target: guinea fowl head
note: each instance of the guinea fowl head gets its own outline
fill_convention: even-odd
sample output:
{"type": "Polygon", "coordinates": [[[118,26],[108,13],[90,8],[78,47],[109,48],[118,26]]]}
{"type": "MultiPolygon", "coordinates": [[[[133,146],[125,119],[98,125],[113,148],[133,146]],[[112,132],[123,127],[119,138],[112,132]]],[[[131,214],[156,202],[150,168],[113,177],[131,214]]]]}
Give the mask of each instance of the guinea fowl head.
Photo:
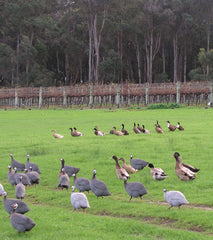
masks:
{"type": "Polygon", "coordinates": [[[14,169],[15,173],[17,173],[17,168],[15,166],[14,169]]]}
{"type": "Polygon", "coordinates": [[[10,153],[9,156],[12,157],[14,156],[10,153]]]}
{"type": "Polygon", "coordinates": [[[127,177],[125,176],[123,177],[124,183],[127,181],[127,177]]]}
{"type": "Polygon", "coordinates": [[[167,192],[167,189],[165,188],[164,187],[163,192],[167,192]]]}
{"type": "Polygon", "coordinates": [[[93,169],[93,173],[95,176],[97,172],[96,169],[93,169]]]}
{"type": "Polygon", "coordinates": [[[73,193],[75,190],[75,186],[71,186],[72,190],[73,193]]]}
{"type": "Polygon", "coordinates": [[[12,207],[14,210],[17,209],[18,205],[19,204],[15,203],[11,205],[13,206],[12,207]]]}
{"type": "Polygon", "coordinates": [[[28,158],[31,156],[28,154],[25,156],[28,158]]]}

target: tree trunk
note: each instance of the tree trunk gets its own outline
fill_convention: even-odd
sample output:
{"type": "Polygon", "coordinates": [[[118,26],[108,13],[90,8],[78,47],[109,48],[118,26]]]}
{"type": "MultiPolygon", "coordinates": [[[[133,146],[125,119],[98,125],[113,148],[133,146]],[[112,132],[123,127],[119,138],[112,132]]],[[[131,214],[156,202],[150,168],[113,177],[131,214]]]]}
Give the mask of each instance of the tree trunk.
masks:
{"type": "Polygon", "coordinates": [[[138,40],[136,38],[136,52],[137,58],[138,72],[138,81],[140,85],[142,83],[141,74],[141,63],[140,52],[140,48],[138,40]]]}
{"type": "Polygon", "coordinates": [[[69,76],[70,78],[69,74],[70,76],[69,72],[70,74],[69,67],[69,58],[68,51],[66,48],[65,52],[66,50],[65,55],[65,71],[66,75],[65,73],[64,85],[67,85],[69,82],[69,76]]]}
{"type": "Polygon", "coordinates": [[[20,40],[18,35],[17,39],[16,54],[17,58],[16,65],[16,85],[20,84],[19,83],[20,78],[19,77],[19,59],[20,45],[20,40]]]}
{"type": "Polygon", "coordinates": [[[174,61],[174,72],[173,81],[175,84],[178,80],[177,72],[178,66],[178,42],[177,31],[173,37],[173,45],[174,61]]]}
{"type": "Polygon", "coordinates": [[[184,83],[186,83],[186,78],[187,64],[187,48],[186,43],[185,41],[184,48],[184,74],[183,72],[184,78],[184,83]]]}

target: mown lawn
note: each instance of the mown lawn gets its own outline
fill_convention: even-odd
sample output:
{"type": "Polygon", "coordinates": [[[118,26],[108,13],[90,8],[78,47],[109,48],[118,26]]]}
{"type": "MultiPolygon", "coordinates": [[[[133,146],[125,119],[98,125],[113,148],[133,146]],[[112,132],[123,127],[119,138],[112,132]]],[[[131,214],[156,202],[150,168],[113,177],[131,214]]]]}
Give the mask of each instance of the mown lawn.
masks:
{"type": "MultiPolygon", "coordinates": [[[[25,202],[29,205],[31,211],[26,214],[36,222],[36,227],[24,234],[19,234],[12,227],[7,213],[4,209],[2,196],[0,204],[0,239],[122,239],[213,239],[213,223],[212,219],[213,209],[213,140],[213,109],[197,108],[187,108],[148,110],[144,109],[132,110],[117,109],[87,110],[60,109],[54,110],[16,110],[0,111],[1,132],[0,139],[0,182],[8,193],[8,198],[15,198],[15,191],[7,179],[7,167],[11,162],[8,154],[12,153],[15,159],[25,163],[28,153],[31,161],[37,163],[42,171],[40,185],[36,187],[30,187],[26,192],[25,202]],[[85,215],[82,211],[73,211],[70,201],[71,190],[63,192],[57,189],[60,166],[59,158],[64,158],[66,164],[82,168],[77,176],[91,179],[93,168],[97,169],[97,178],[105,182],[112,196],[98,199],[93,193],[87,196],[91,207],[85,215]],[[136,158],[141,158],[152,163],[157,167],[161,167],[169,177],[163,181],[156,181],[152,179],[149,168],[144,169],[131,176],[130,181],[141,181],[149,193],[143,197],[143,203],[138,198],[128,202],[129,196],[125,191],[123,182],[117,178],[115,171],[115,162],[110,158],[114,155],[125,158],[128,164],[130,153],[136,158]],[[177,177],[174,170],[175,160],[171,157],[176,150],[182,156],[183,161],[200,169],[195,180],[188,182],[181,182],[177,177]],[[170,190],[177,190],[183,192],[190,204],[179,209],[175,207],[168,211],[168,205],[163,198],[163,188],[170,190]],[[123,122],[130,136],[120,136],[110,135],[109,131],[115,126],[120,129],[123,122]],[[134,122],[142,124],[153,133],[137,135],[132,130],[134,122]],[[185,131],[168,132],[166,120],[176,125],[178,121],[185,127],[185,131]],[[84,137],[74,138],[70,136],[70,127],[75,127],[80,131],[84,133],[84,137]],[[93,129],[96,125],[108,134],[103,137],[95,136],[93,129]],[[157,119],[165,131],[162,135],[155,132],[154,127],[157,119]],[[64,139],[55,139],[52,135],[52,129],[63,135],[64,139]]],[[[71,186],[73,181],[71,177],[71,186]]]]}

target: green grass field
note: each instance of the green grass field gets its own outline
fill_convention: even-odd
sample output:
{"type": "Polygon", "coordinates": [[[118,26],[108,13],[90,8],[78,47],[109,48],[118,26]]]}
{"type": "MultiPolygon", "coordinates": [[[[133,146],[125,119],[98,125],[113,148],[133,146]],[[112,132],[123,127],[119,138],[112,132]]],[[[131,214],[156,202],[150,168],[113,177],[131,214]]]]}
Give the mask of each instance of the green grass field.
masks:
{"type": "MultiPolygon", "coordinates": [[[[72,110],[68,109],[46,110],[16,110],[0,111],[1,134],[0,139],[0,182],[8,193],[8,198],[15,198],[15,191],[7,179],[7,167],[11,162],[9,155],[11,152],[15,159],[26,164],[26,155],[30,154],[30,161],[37,163],[42,171],[40,185],[36,187],[30,187],[26,192],[25,201],[32,210],[26,214],[35,221],[36,225],[31,231],[20,235],[12,226],[3,205],[3,197],[0,198],[0,239],[44,239],[103,239],[163,239],[167,240],[176,239],[213,239],[213,140],[213,109],[195,108],[187,108],[148,110],[144,109],[139,110],[109,109],[95,110],[72,110]],[[112,195],[102,199],[97,197],[92,193],[87,195],[91,208],[87,210],[85,215],[82,211],[73,211],[70,201],[71,188],[68,192],[57,189],[58,181],[58,174],[60,170],[60,158],[64,158],[66,164],[82,168],[76,177],[92,178],[92,171],[95,167],[97,171],[97,178],[104,181],[112,195]],[[125,158],[128,165],[130,154],[136,158],[140,158],[152,163],[157,167],[161,167],[169,177],[163,181],[156,181],[152,178],[148,167],[132,175],[129,182],[139,181],[144,184],[148,192],[143,198],[143,202],[134,198],[128,203],[129,196],[125,191],[123,181],[118,179],[115,170],[115,162],[110,158],[114,155],[125,158]],[[175,173],[175,160],[171,157],[175,151],[180,153],[184,162],[200,168],[195,180],[188,182],[180,182],[175,173]],[[191,204],[168,210],[168,205],[163,196],[163,188],[181,191],[191,204]],[[152,132],[149,136],[144,134],[136,135],[132,130],[134,122],[143,124],[152,132]],[[122,122],[131,135],[119,137],[108,133],[114,125],[120,130],[122,122]],[[178,121],[185,127],[185,131],[168,132],[166,120],[176,125],[178,121]],[[70,137],[70,127],[75,127],[85,135],[79,138],[70,137]],[[93,128],[97,126],[108,134],[102,137],[95,136],[93,128]],[[157,119],[165,131],[162,135],[155,132],[154,127],[157,119]],[[55,139],[52,135],[52,129],[63,135],[64,139],[55,139]]],[[[71,178],[71,186],[74,180],[71,178]]]]}

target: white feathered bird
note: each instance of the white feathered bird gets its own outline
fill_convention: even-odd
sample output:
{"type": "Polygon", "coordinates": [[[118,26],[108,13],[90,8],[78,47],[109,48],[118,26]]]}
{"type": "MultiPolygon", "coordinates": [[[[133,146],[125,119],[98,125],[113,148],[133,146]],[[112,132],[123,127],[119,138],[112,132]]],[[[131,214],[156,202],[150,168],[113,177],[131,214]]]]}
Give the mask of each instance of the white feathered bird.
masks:
{"type": "Polygon", "coordinates": [[[173,207],[179,207],[179,210],[181,205],[187,204],[190,202],[188,202],[183,194],[184,193],[182,193],[178,191],[167,191],[165,188],[163,189],[164,195],[165,200],[169,203],[170,207],[168,209],[172,208],[173,207]]]}
{"type": "Polygon", "coordinates": [[[74,190],[75,192],[75,186],[72,186],[71,199],[71,203],[74,208],[74,210],[82,208],[84,211],[86,208],[90,208],[90,206],[87,198],[85,194],[83,193],[76,192],[75,194],[74,190]]]}

